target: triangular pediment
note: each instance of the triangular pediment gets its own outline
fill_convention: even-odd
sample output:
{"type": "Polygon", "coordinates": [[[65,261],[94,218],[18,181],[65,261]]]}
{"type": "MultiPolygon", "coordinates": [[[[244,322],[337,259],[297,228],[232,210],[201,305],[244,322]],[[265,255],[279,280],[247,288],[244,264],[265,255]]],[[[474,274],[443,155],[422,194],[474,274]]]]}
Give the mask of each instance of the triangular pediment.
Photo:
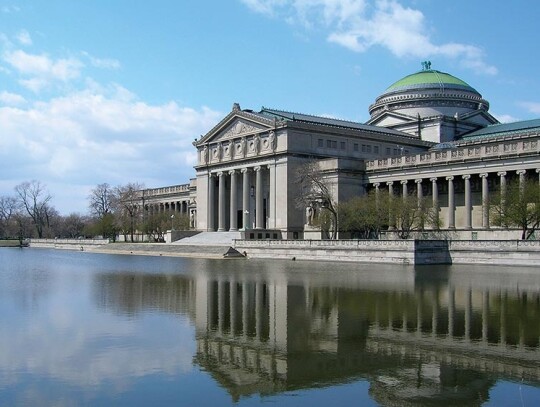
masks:
{"type": "Polygon", "coordinates": [[[397,125],[409,123],[417,121],[417,119],[413,117],[403,114],[392,112],[385,112],[368,121],[367,124],[376,126],[385,127],[392,127],[397,125]]]}
{"type": "Polygon", "coordinates": [[[217,125],[198,141],[197,145],[214,143],[228,141],[243,137],[249,136],[270,130],[273,128],[273,122],[267,119],[260,117],[256,114],[240,111],[238,112],[233,112],[227,116],[217,125]]]}
{"type": "Polygon", "coordinates": [[[267,130],[270,126],[264,126],[258,123],[241,118],[236,118],[222,131],[216,134],[215,135],[212,141],[218,141],[250,135],[256,133],[267,130]]]}

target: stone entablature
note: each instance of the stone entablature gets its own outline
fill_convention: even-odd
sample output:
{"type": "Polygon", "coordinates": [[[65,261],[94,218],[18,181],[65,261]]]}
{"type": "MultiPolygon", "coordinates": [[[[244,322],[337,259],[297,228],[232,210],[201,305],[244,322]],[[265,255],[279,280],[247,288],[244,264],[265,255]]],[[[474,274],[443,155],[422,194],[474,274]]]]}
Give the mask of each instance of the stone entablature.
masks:
{"type": "Polygon", "coordinates": [[[414,168],[421,166],[430,166],[449,163],[461,163],[467,161],[474,161],[490,159],[501,159],[527,155],[540,155],[540,141],[536,140],[513,140],[503,141],[496,143],[490,143],[486,145],[480,145],[470,142],[453,149],[438,151],[431,151],[414,155],[400,157],[384,158],[373,160],[366,161],[366,169],[368,172],[373,171],[414,168]]]}
{"type": "Polygon", "coordinates": [[[150,197],[163,197],[168,196],[172,194],[178,194],[189,193],[191,185],[189,184],[181,184],[179,185],[170,186],[164,187],[156,188],[139,191],[139,195],[142,199],[143,196],[147,198],[150,197]]]}

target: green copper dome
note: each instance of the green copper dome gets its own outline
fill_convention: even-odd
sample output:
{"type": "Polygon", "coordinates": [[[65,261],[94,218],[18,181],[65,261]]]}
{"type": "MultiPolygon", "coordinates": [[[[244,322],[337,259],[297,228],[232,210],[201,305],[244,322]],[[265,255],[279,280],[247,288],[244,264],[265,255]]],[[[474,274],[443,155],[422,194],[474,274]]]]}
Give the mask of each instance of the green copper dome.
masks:
{"type": "Polygon", "coordinates": [[[385,94],[403,91],[419,89],[439,89],[442,91],[449,89],[471,91],[477,93],[479,93],[464,81],[449,74],[435,70],[423,70],[407,76],[399,80],[386,89],[385,94]]]}

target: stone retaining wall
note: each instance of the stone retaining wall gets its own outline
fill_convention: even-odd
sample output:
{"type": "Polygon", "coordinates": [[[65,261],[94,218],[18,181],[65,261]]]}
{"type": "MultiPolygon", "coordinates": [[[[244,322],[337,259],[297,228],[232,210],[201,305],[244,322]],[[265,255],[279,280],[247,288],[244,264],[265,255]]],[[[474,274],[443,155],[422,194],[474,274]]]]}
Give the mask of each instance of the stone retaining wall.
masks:
{"type": "Polygon", "coordinates": [[[70,249],[73,250],[82,250],[93,247],[109,244],[109,239],[30,239],[29,244],[30,247],[45,248],[70,249]]]}
{"type": "Polygon", "coordinates": [[[279,240],[257,241],[236,240],[234,245],[235,249],[251,258],[261,258],[357,262],[401,264],[479,264],[540,266],[540,241],[486,241],[426,240],[340,240],[333,241],[327,240],[279,240]]]}

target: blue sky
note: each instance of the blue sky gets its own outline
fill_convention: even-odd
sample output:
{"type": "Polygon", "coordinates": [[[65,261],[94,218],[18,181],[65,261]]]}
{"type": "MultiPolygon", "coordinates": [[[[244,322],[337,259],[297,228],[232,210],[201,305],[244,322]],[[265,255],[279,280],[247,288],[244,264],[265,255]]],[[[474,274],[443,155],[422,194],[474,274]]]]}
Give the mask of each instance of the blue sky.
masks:
{"type": "Polygon", "coordinates": [[[174,1],[110,0],[75,1],[69,0],[29,1],[0,0],[0,195],[13,195],[13,187],[23,181],[36,179],[46,184],[53,196],[53,204],[61,213],[86,212],[88,190],[105,181],[113,185],[139,181],[148,188],[185,183],[194,175],[195,152],[191,143],[229,112],[234,102],[256,111],[262,106],[364,122],[369,118],[368,107],[392,82],[421,69],[421,60],[432,60],[432,68],[453,74],[477,89],[491,104],[490,112],[503,122],[540,118],[540,79],[538,65],[540,2],[519,0],[513,2],[414,0],[223,0],[174,1]]]}

